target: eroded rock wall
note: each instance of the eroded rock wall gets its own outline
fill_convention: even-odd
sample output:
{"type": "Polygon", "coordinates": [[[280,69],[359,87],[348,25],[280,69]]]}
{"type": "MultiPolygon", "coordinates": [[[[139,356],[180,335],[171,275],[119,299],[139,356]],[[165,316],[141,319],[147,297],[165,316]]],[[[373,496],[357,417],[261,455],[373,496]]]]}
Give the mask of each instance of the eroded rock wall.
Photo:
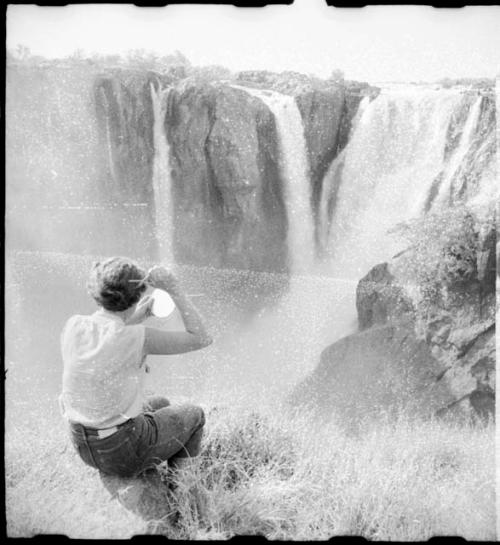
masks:
{"type": "Polygon", "coordinates": [[[278,167],[276,126],[272,114],[261,101],[242,91],[220,83],[186,80],[170,94],[166,127],[172,155],[172,178],[176,213],[175,222],[175,248],[177,257],[190,263],[261,270],[287,270],[286,228],[286,218],[282,196],[282,184],[278,167]]]}
{"type": "Polygon", "coordinates": [[[122,254],[138,257],[152,255],[154,250],[153,225],[148,207],[123,207],[124,201],[144,202],[149,194],[148,146],[124,143],[119,137],[125,135],[127,139],[135,131],[134,124],[145,112],[139,114],[141,97],[136,96],[137,88],[128,88],[109,69],[102,78],[102,68],[90,62],[47,62],[37,64],[10,64],[7,70],[7,98],[6,177],[8,246],[15,249],[97,255],[122,254]],[[96,83],[107,88],[106,97],[122,102],[121,107],[113,102],[109,111],[111,128],[110,137],[115,158],[120,166],[120,183],[111,184],[101,123],[105,118],[96,99],[96,83]],[[132,162],[124,157],[129,153],[136,153],[132,162]],[[128,116],[135,107],[138,115],[128,116]],[[139,174],[134,179],[128,172],[139,174]]]}
{"type": "MultiPolygon", "coordinates": [[[[289,264],[286,242],[287,217],[283,199],[283,186],[279,166],[278,138],[274,116],[263,102],[247,93],[231,86],[232,81],[209,81],[191,76],[175,85],[170,95],[165,125],[172,155],[172,172],[175,208],[175,252],[178,259],[192,263],[260,270],[287,271],[289,264]]],[[[234,81],[239,85],[277,91],[295,96],[303,121],[310,170],[311,198],[316,211],[324,173],[342,145],[346,143],[351,121],[364,91],[355,86],[347,101],[345,87],[341,82],[328,82],[293,73],[274,73],[257,71],[239,73],[234,81]]]]}
{"type": "Polygon", "coordinates": [[[356,305],[358,310],[359,332],[337,341],[323,351],[319,365],[307,379],[297,386],[291,397],[291,402],[298,405],[309,404],[325,414],[357,418],[369,414],[370,408],[391,411],[401,408],[413,414],[451,418],[455,420],[493,419],[495,412],[495,371],[496,367],[495,334],[495,265],[496,230],[493,223],[488,228],[478,233],[475,270],[463,280],[450,285],[443,295],[425,303],[417,296],[416,286],[408,282],[401,255],[386,263],[375,266],[358,284],[356,305]]]}
{"type": "Polygon", "coordinates": [[[99,158],[102,170],[102,188],[104,196],[113,201],[126,201],[151,203],[153,199],[152,177],[154,153],[153,128],[154,121],[150,85],[156,79],[153,74],[118,71],[114,73],[98,76],[95,81],[94,94],[96,117],[99,127],[100,154],[99,158]]]}
{"type": "Polygon", "coordinates": [[[276,130],[273,114],[263,102],[243,91],[231,87],[231,83],[275,90],[295,97],[303,120],[309,167],[313,213],[316,214],[324,173],[335,156],[347,141],[351,120],[367,87],[341,81],[323,80],[296,73],[249,72],[238,74],[189,76],[186,71],[167,68],[160,73],[144,69],[114,65],[106,68],[88,61],[11,68],[8,75],[9,121],[9,175],[8,196],[37,211],[36,216],[42,217],[41,203],[46,207],[48,217],[57,217],[57,223],[43,221],[47,227],[13,225],[17,240],[25,247],[101,254],[118,253],[157,258],[155,209],[163,204],[154,200],[153,175],[155,157],[154,120],[151,85],[171,90],[168,108],[163,122],[170,145],[174,218],[174,253],[178,262],[259,270],[287,271],[289,266],[287,239],[287,216],[283,199],[276,130]],[[69,235],[76,224],[78,234],[69,235]]]}
{"type": "Polygon", "coordinates": [[[270,89],[295,97],[303,121],[310,171],[311,195],[314,215],[317,214],[323,179],[330,164],[347,143],[353,120],[363,96],[375,97],[380,90],[365,83],[340,80],[325,80],[290,71],[279,73],[264,71],[246,71],[238,73],[237,78],[239,83],[263,89],[270,89]]]}

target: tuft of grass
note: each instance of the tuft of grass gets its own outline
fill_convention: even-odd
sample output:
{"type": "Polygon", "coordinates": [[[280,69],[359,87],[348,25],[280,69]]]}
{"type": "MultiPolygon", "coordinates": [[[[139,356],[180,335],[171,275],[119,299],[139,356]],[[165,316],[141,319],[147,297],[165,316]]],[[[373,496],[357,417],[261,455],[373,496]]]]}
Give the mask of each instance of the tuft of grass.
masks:
{"type": "Polygon", "coordinates": [[[309,414],[239,408],[207,409],[207,425],[201,454],[176,471],[168,484],[162,481],[162,470],[144,480],[115,480],[115,493],[110,495],[113,485],[99,479],[98,472],[85,466],[73,452],[64,434],[52,438],[30,429],[31,442],[27,444],[22,432],[10,430],[6,439],[7,534],[12,537],[31,536],[40,533],[60,533],[79,538],[125,538],[136,534],[157,533],[176,539],[227,539],[235,535],[265,535],[268,539],[321,540],[337,535],[361,535],[374,540],[426,540],[435,535],[459,535],[471,540],[495,540],[495,493],[494,430],[492,423],[474,427],[434,421],[420,421],[402,416],[392,420],[373,420],[354,434],[348,434],[333,422],[319,422],[309,414]]]}

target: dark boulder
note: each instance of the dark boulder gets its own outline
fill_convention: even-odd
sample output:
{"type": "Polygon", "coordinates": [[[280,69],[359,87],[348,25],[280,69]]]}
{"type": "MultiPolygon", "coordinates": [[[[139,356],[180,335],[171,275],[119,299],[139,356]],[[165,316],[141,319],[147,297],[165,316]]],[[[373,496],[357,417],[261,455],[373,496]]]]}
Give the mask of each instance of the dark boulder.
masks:
{"type": "Polygon", "coordinates": [[[375,325],[385,324],[386,322],[395,321],[412,314],[414,310],[412,302],[401,286],[398,286],[394,275],[390,272],[388,263],[382,263],[374,267],[359,281],[356,292],[356,303],[358,318],[359,329],[363,330],[375,325]]]}
{"type": "Polygon", "coordinates": [[[465,277],[455,277],[440,296],[430,300],[419,297],[417,286],[408,281],[411,276],[405,266],[406,250],[389,262],[374,266],[358,284],[356,300],[360,332],[339,340],[323,350],[318,368],[296,388],[291,397],[292,403],[312,405],[325,414],[336,414],[346,418],[359,418],[379,409],[390,411],[404,408],[414,414],[469,420],[494,418],[495,408],[495,371],[496,365],[495,338],[495,226],[485,222],[475,240],[476,253],[472,272],[465,277]]]}
{"type": "Polygon", "coordinates": [[[382,414],[393,414],[402,409],[415,415],[430,416],[442,407],[452,403],[454,398],[445,384],[439,380],[442,368],[424,341],[417,338],[411,325],[389,325],[374,326],[364,331],[343,338],[328,347],[322,352],[319,364],[310,376],[297,386],[290,399],[293,405],[309,406],[323,414],[336,416],[340,422],[355,423],[367,418],[376,418],[382,414]]]}

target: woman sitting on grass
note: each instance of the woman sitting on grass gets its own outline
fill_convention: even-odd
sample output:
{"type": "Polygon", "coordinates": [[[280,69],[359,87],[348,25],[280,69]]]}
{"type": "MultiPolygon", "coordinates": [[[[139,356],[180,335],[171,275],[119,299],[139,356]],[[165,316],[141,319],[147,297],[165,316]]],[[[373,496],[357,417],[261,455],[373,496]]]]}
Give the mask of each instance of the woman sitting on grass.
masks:
{"type": "Polygon", "coordinates": [[[198,455],[205,420],[202,408],[192,405],[171,406],[168,400],[160,396],[144,400],[142,389],[147,367],[144,362],[148,354],[163,355],[184,353],[206,347],[212,342],[196,309],[182,291],[173,275],[162,267],[154,267],[147,273],[136,264],[125,258],[115,257],[94,265],[88,286],[90,293],[100,308],[90,316],[76,315],[70,318],[63,329],[61,341],[64,368],[62,393],[60,397],[62,414],[69,420],[72,442],[84,462],[106,474],[128,477],[134,476],[167,460],[169,465],[180,465],[181,460],[198,455]],[[142,325],[142,321],[151,314],[152,299],[149,294],[154,287],[167,291],[175,302],[185,325],[185,331],[173,332],[142,325]]]}

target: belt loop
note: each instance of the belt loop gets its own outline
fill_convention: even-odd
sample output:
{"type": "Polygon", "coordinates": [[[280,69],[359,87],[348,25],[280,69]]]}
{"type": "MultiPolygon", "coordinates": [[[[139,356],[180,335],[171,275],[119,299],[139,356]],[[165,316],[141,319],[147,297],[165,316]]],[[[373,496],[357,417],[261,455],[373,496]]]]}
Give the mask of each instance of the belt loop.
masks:
{"type": "Polygon", "coordinates": [[[87,431],[85,426],[81,424],[80,425],[80,426],[83,431],[83,441],[87,450],[89,456],[95,468],[99,469],[99,467],[95,459],[93,451],[91,445],[89,444],[87,431]]]}
{"type": "Polygon", "coordinates": [[[86,435],[85,440],[86,446],[88,450],[89,455],[94,464],[94,465],[98,470],[99,468],[99,467],[95,459],[93,451],[89,443],[88,442],[87,436],[86,435]]]}
{"type": "Polygon", "coordinates": [[[86,427],[84,425],[80,424],[81,428],[83,432],[83,436],[86,444],[88,444],[88,436],[86,427]]]}

